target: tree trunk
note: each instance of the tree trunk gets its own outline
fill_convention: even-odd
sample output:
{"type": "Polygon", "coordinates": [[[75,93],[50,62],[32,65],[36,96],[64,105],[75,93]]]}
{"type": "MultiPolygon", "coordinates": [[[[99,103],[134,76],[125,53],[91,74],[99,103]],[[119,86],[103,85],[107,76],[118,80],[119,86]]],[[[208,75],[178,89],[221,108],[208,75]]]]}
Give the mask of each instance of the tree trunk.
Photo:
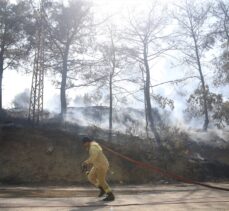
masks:
{"type": "Polygon", "coordinates": [[[146,108],[147,112],[146,112],[150,125],[150,127],[152,131],[154,134],[157,145],[160,146],[161,141],[155,125],[154,119],[152,113],[151,101],[150,94],[150,71],[148,63],[147,54],[147,50],[145,45],[144,47],[144,64],[146,72],[145,92],[146,108]]]}
{"type": "Polygon", "coordinates": [[[144,104],[145,118],[145,127],[146,137],[149,138],[148,127],[149,123],[148,120],[147,109],[147,105],[145,95],[146,97],[145,92],[146,91],[145,84],[145,78],[144,74],[145,76],[144,72],[144,68],[140,65],[140,68],[142,72],[142,77],[144,85],[143,92],[144,90],[144,104]]]}
{"type": "Polygon", "coordinates": [[[112,74],[110,74],[109,83],[110,100],[109,111],[109,141],[111,141],[112,137],[112,129],[113,125],[112,127],[113,112],[113,96],[112,81],[112,74]]]}
{"type": "Polygon", "coordinates": [[[115,46],[114,44],[112,30],[110,30],[111,41],[112,55],[111,60],[112,68],[112,72],[110,72],[109,77],[109,91],[110,97],[109,114],[109,141],[113,140],[112,139],[113,122],[113,77],[115,72],[116,64],[116,57],[115,46]]]}
{"type": "Polygon", "coordinates": [[[4,62],[3,55],[0,54],[0,113],[2,110],[2,87],[3,73],[3,64],[4,62]]]}
{"type": "Polygon", "coordinates": [[[147,109],[147,105],[145,95],[145,89],[146,91],[145,86],[144,84],[144,101],[145,115],[145,119],[146,123],[145,127],[146,133],[146,137],[149,138],[148,127],[148,120],[147,109]]]}
{"type": "Polygon", "coordinates": [[[66,94],[66,85],[67,79],[68,65],[67,63],[68,61],[69,45],[67,45],[66,48],[63,58],[63,66],[61,82],[60,94],[61,106],[61,120],[63,123],[67,109],[66,94]]]}
{"type": "Polygon", "coordinates": [[[2,85],[3,75],[4,67],[3,69],[4,61],[4,56],[3,58],[4,52],[4,40],[1,41],[0,57],[0,113],[2,110],[2,85]]]}
{"type": "Polygon", "coordinates": [[[202,86],[203,92],[204,108],[204,112],[205,118],[203,128],[204,131],[207,131],[209,122],[208,112],[207,101],[207,93],[206,91],[204,78],[202,72],[200,68],[200,73],[202,86]]]}
{"type": "Polygon", "coordinates": [[[202,89],[203,93],[204,107],[204,114],[205,118],[203,126],[203,130],[206,131],[207,131],[209,122],[208,112],[207,101],[207,94],[205,84],[204,76],[203,76],[201,64],[199,54],[197,43],[196,39],[194,34],[193,33],[193,37],[195,45],[195,51],[197,60],[198,68],[201,80],[202,89]]]}
{"type": "Polygon", "coordinates": [[[2,87],[3,73],[3,67],[2,63],[4,62],[0,61],[0,113],[2,110],[2,87]]]}

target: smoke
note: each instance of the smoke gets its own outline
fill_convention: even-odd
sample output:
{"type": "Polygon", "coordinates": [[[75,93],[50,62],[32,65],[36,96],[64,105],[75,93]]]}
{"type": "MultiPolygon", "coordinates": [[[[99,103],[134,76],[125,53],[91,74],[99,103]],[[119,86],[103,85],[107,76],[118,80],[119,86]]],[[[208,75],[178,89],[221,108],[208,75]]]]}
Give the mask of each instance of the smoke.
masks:
{"type": "MultiPolygon", "coordinates": [[[[83,126],[94,126],[99,127],[105,129],[109,129],[109,108],[105,106],[86,106],[84,107],[70,107],[68,108],[65,120],[68,122],[76,123],[83,126]]],[[[135,109],[126,107],[127,108],[123,108],[117,109],[118,108],[113,109],[113,130],[116,131],[129,134],[136,135],[143,135],[144,131],[145,123],[144,112],[140,110],[135,109]]]]}
{"type": "Polygon", "coordinates": [[[25,89],[22,93],[17,94],[14,98],[12,102],[14,108],[24,109],[28,109],[29,108],[30,98],[30,93],[29,89],[25,89]]]}
{"type": "Polygon", "coordinates": [[[228,147],[229,143],[229,127],[225,128],[220,130],[215,128],[213,129],[208,129],[208,131],[206,132],[199,130],[192,130],[186,131],[192,139],[194,141],[200,144],[210,145],[217,148],[224,148],[228,147]]]}

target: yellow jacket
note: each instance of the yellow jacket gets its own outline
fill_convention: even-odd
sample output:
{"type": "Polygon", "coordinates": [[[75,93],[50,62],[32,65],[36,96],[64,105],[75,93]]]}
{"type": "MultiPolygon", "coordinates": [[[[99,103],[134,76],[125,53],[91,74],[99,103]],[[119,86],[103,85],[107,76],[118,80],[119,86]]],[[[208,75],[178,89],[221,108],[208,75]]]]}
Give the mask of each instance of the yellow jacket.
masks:
{"type": "Polygon", "coordinates": [[[109,163],[106,157],[103,152],[103,151],[101,147],[97,142],[94,141],[90,143],[89,150],[89,158],[85,161],[86,162],[84,163],[91,164],[96,168],[107,168],[109,167],[109,163]]]}

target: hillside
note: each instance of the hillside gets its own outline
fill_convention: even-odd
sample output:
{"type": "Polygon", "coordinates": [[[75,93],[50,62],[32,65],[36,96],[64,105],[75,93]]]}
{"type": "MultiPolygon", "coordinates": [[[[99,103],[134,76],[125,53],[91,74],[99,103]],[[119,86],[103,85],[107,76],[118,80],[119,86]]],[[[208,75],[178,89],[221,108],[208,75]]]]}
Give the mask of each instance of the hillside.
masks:
{"type": "MultiPolygon", "coordinates": [[[[163,169],[183,176],[202,181],[228,180],[229,176],[229,143],[216,134],[210,134],[215,143],[225,143],[213,145],[206,142],[199,142],[197,135],[195,140],[186,133],[177,131],[171,131],[163,137],[163,146],[160,148],[155,147],[153,139],[147,140],[118,133],[113,136],[112,142],[106,141],[106,131],[97,128],[83,127],[71,124],[61,125],[48,124],[48,123],[36,127],[20,122],[1,123],[0,136],[0,182],[4,184],[19,184],[24,183],[35,184],[74,184],[87,182],[80,170],[80,163],[88,156],[82,147],[80,140],[82,135],[90,133],[94,134],[95,138],[99,143],[104,144],[117,151],[138,160],[155,165],[163,169]]],[[[173,180],[162,177],[154,172],[138,168],[134,165],[106,151],[105,152],[111,164],[109,178],[113,183],[124,184],[137,184],[153,182],[176,182],[173,180]]],[[[203,137],[200,133],[196,132],[201,137],[203,137]]]]}

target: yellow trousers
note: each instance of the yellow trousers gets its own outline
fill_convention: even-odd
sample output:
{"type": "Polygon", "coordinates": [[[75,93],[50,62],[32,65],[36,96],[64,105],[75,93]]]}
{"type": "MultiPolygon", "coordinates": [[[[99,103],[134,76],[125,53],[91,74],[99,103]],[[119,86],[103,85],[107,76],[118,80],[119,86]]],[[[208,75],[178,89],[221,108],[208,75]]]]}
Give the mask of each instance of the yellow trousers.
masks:
{"type": "Polygon", "coordinates": [[[97,187],[102,187],[103,189],[106,193],[111,192],[111,190],[109,186],[106,181],[106,177],[108,170],[108,168],[106,167],[92,167],[92,168],[89,173],[88,175],[88,179],[91,183],[97,187]]]}

